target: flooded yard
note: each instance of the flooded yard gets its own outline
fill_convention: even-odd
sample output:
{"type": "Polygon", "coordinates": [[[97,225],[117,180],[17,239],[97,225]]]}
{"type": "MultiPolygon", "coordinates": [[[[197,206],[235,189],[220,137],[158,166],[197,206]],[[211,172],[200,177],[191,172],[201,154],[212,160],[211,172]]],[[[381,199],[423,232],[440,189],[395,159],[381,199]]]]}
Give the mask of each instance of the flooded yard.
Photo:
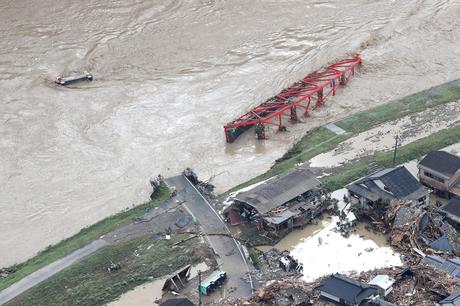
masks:
{"type": "Polygon", "coordinates": [[[368,231],[362,226],[357,227],[356,233],[347,238],[334,231],[335,224],[340,218],[333,216],[331,221],[325,228],[314,235],[303,239],[297,244],[291,252],[291,255],[303,264],[303,279],[306,281],[312,281],[323,276],[334,273],[340,273],[359,272],[371,270],[377,268],[389,267],[402,265],[399,255],[394,252],[384,241],[384,237],[368,231]]]}
{"type": "MultiPolygon", "coordinates": [[[[339,217],[324,214],[317,224],[308,225],[304,229],[291,232],[278,243],[274,247],[281,250],[287,250],[296,259],[303,264],[303,279],[308,282],[323,276],[337,272],[341,273],[358,272],[366,271],[378,268],[398,266],[402,265],[399,254],[395,253],[388,244],[385,236],[379,233],[369,230],[365,223],[358,223],[355,227],[355,232],[346,238],[334,230],[339,217]]],[[[346,194],[346,189],[340,189],[332,193],[332,197],[339,200],[338,206],[339,210],[347,209],[346,205],[343,200],[343,195],[346,194]]],[[[265,251],[272,247],[259,247],[260,250],[265,251]]]]}

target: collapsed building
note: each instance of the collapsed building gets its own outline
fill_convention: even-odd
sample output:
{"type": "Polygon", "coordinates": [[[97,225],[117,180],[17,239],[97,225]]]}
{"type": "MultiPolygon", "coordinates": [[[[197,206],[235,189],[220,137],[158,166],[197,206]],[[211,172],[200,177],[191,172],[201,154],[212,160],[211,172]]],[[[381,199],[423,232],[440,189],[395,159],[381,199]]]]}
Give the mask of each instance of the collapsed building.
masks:
{"type": "Polygon", "coordinates": [[[248,191],[242,192],[238,194],[233,198],[234,204],[227,209],[226,214],[229,220],[232,224],[248,221],[259,223],[267,230],[272,231],[291,230],[297,227],[303,227],[323,212],[326,207],[331,204],[330,196],[325,193],[321,187],[320,181],[315,177],[313,173],[305,169],[297,169],[270,179],[248,191]]]}
{"type": "Polygon", "coordinates": [[[446,217],[458,226],[460,226],[460,198],[458,197],[453,197],[444,205],[439,209],[446,215],[446,217]]]}

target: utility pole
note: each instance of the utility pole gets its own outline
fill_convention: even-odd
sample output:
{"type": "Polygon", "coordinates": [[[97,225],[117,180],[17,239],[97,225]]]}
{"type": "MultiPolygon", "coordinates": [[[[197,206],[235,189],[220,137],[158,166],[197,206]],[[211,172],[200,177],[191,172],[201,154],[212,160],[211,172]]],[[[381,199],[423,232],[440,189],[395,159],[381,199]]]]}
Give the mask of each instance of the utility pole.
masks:
{"type": "Polygon", "coordinates": [[[199,269],[198,274],[198,296],[199,300],[198,302],[198,306],[201,306],[202,305],[201,298],[201,294],[200,290],[201,284],[201,272],[199,269]]]}
{"type": "Polygon", "coordinates": [[[395,138],[394,152],[393,157],[393,168],[395,165],[396,161],[397,151],[398,145],[399,135],[396,135],[395,138]]]}

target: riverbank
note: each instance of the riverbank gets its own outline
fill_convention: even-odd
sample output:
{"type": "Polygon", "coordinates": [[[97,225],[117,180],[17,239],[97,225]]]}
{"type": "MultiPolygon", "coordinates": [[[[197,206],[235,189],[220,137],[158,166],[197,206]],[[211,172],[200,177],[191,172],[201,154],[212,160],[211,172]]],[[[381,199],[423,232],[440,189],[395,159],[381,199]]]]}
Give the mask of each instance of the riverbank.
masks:
{"type": "Polygon", "coordinates": [[[393,120],[443,104],[455,101],[460,99],[460,80],[455,80],[388,103],[379,106],[356,114],[333,123],[347,133],[342,134],[338,134],[325,127],[319,127],[314,129],[308,133],[298,142],[281,158],[276,161],[269,171],[229,190],[227,193],[233,192],[256,183],[262,181],[291,169],[297,164],[305,162],[317,155],[331,150],[343,141],[386,122],[393,120]]]}
{"type": "Polygon", "coordinates": [[[7,305],[86,305],[90,306],[103,305],[114,300],[124,293],[142,284],[171,273],[189,264],[195,264],[200,262],[205,258],[212,258],[212,252],[202,239],[194,239],[186,241],[179,245],[174,245],[179,241],[188,238],[188,234],[171,235],[171,240],[154,240],[149,235],[107,247],[88,257],[67,269],[53,276],[6,304],[7,305]],[[118,270],[109,273],[108,269],[114,263],[119,266],[118,270]]]}
{"type": "Polygon", "coordinates": [[[114,215],[98,222],[88,227],[83,229],[77,234],[62,241],[55,245],[50,246],[32,258],[15,266],[16,271],[5,278],[0,278],[0,291],[8,287],[26,276],[51,263],[90,243],[105,234],[115,229],[123,226],[129,223],[135,218],[163,202],[170,196],[170,191],[164,184],[160,189],[155,198],[150,201],[114,215]]]}
{"type": "MultiPolygon", "coordinates": [[[[266,173],[234,188],[230,191],[245,187],[291,169],[300,163],[306,162],[313,157],[334,148],[339,144],[352,136],[392,120],[439,105],[458,100],[460,96],[460,79],[421,92],[354,115],[335,123],[340,128],[347,132],[343,134],[338,134],[325,127],[317,128],[307,134],[266,173]]],[[[153,200],[103,220],[83,230],[78,234],[48,248],[33,258],[16,266],[17,271],[6,278],[0,280],[0,290],[4,289],[22,278],[113,230],[129,223],[135,218],[163,202],[170,194],[168,189],[164,185],[157,197],[153,200]]],[[[326,189],[330,191],[338,189],[350,182],[370,172],[374,165],[385,167],[390,166],[392,161],[392,153],[379,153],[372,157],[359,160],[347,165],[333,169],[328,175],[321,178],[322,182],[326,189]]],[[[397,164],[418,158],[432,150],[442,148],[460,141],[460,127],[456,126],[439,132],[401,147],[398,152],[397,164]]],[[[86,259],[97,258],[96,254],[86,259]]]]}

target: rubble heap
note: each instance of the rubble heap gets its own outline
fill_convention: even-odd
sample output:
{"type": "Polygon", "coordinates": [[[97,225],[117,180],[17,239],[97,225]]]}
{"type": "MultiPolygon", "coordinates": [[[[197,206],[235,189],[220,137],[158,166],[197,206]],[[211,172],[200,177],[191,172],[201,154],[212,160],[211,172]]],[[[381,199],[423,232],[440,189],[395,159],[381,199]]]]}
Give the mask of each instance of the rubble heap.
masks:
{"type": "Polygon", "coordinates": [[[387,268],[364,272],[353,277],[364,282],[369,282],[376,274],[384,274],[389,276],[396,280],[393,286],[393,291],[384,299],[387,301],[396,305],[433,305],[449,295],[456,290],[457,284],[453,277],[449,275],[444,271],[424,264],[420,264],[415,266],[409,267],[399,271],[391,268],[387,268]]]}
{"type": "Polygon", "coordinates": [[[419,258],[416,254],[416,250],[422,250],[429,253],[455,254],[460,255],[460,241],[456,230],[449,223],[445,222],[441,213],[434,207],[427,205],[415,205],[407,202],[396,200],[392,200],[388,205],[380,205],[374,209],[366,210],[362,212],[371,220],[371,224],[379,231],[385,234],[389,234],[389,242],[393,248],[407,256],[412,265],[418,262],[419,258]]]}
{"type": "Polygon", "coordinates": [[[250,271],[253,281],[257,282],[261,286],[268,282],[278,279],[288,277],[293,279],[301,276],[303,268],[295,259],[290,256],[288,251],[284,251],[274,248],[264,252],[260,252],[259,257],[258,255],[259,269],[257,270],[250,271]]]}
{"type": "Polygon", "coordinates": [[[300,280],[295,278],[286,278],[281,280],[276,280],[269,283],[264,287],[258,290],[246,301],[232,301],[230,305],[236,305],[241,306],[252,305],[269,306],[267,305],[286,306],[291,305],[295,306],[308,305],[313,305],[318,299],[320,295],[319,287],[322,282],[322,280],[312,283],[307,284],[300,280]]]}
{"type": "MultiPolygon", "coordinates": [[[[392,268],[384,268],[353,275],[351,277],[364,283],[367,283],[377,275],[386,275],[396,280],[393,286],[393,290],[383,299],[386,301],[395,305],[412,305],[423,306],[434,305],[453,292],[457,289],[457,284],[453,277],[446,274],[446,272],[424,264],[414,266],[400,270],[392,268]]],[[[246,305],[263,306],[274,305],[278,306],[291,305],[324,305],[324,302],[320,302],[320,288],[327,277],[322,278],[310,283],[306,283],[296,277],[286,277],[277,280],[273,280],[269,282],[262,288],[256,291],[251,297],[246,300],[229,300],[223,301],[223,305],[246,306],[246,305]]]]}
{"type": "Polygon", "coordinates": [[[200,193],[210,200],[216,198],[216,197],[214,193],[215,186],[210,183],[210,181],[213,177],[208,181],[202,181],[198,179],[198,177],[194,171],[190,168],[186,168],[183,172],[182,174],[195,186],[200,193]]]}

